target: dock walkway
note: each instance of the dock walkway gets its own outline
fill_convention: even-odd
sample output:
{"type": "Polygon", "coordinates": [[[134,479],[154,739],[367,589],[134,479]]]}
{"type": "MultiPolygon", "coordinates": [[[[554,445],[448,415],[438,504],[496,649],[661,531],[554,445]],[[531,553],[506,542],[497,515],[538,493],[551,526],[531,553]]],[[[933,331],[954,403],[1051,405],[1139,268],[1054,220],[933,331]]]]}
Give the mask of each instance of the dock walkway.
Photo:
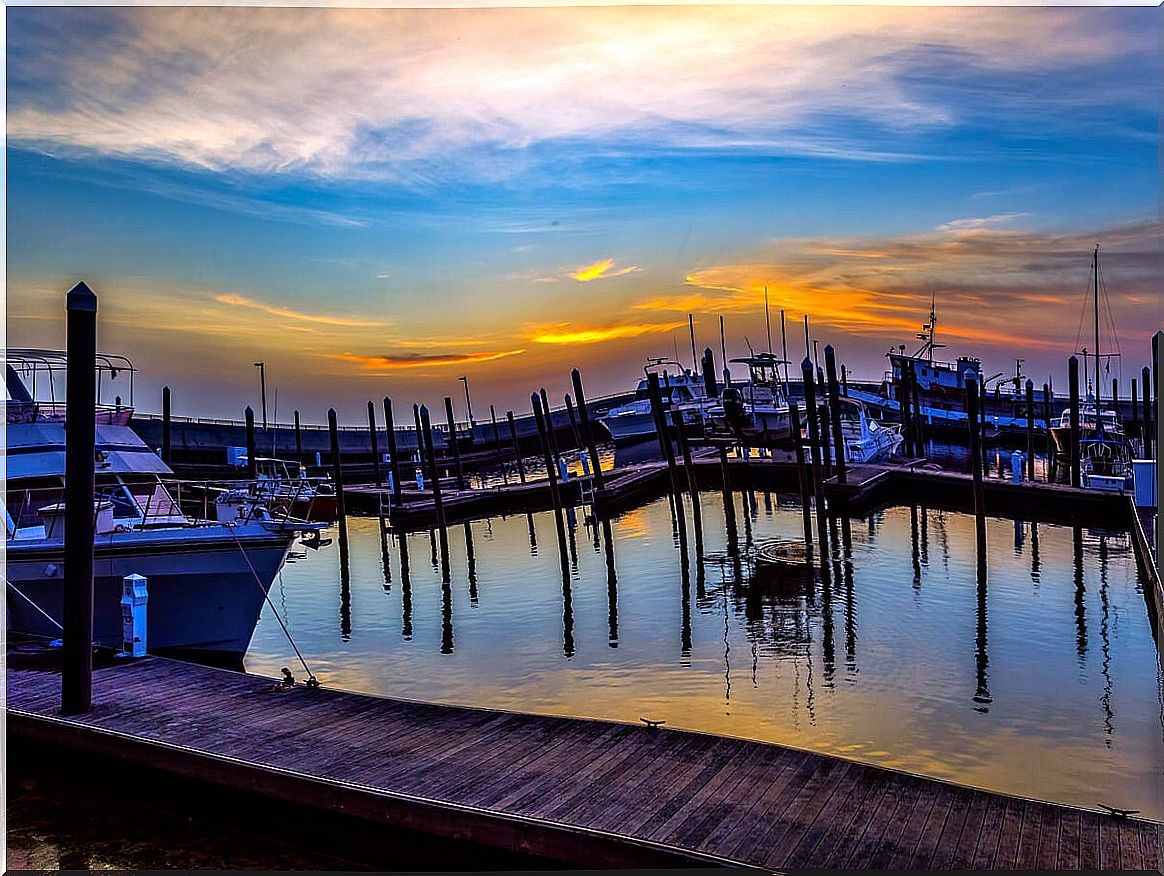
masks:
{"type": "Polygon", "coordinates": [[[994,794],[775,745],[663,728],[423,704],[323,689],[279,689],[272,679],[153,657],[101,666],[93,673],[94,711],[83,716],[59,717],[60,676],[51,664],[14,660],[10,651],[7,684],[8,733],[114,760],[139,763],[230,790],[237,788],[365,819],[595,867],[666,866],[695,863],[775,868],[802,867],[1159,869],[1160,839],[1158,824],[994,794]]]}

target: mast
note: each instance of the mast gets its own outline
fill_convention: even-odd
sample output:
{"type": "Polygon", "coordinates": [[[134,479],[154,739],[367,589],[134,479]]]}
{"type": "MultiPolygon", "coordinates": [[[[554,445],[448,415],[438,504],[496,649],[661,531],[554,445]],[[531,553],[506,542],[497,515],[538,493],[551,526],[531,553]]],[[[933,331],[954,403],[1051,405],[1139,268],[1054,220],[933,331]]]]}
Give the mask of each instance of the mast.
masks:
{"type": "Polygon", "coordinates": [[[767,286],[764,286],[764,295],[765,315],[768,350],[769,354],[773,353],[772,346],[771,324],[770,317],[769,300],[767,286]]]}
{"type": "Polygon", "coordinates": [[[786,332],[785,311],[781,308],[781,327],[782,349],[782,355],[784,371],[784,379],[785,399],[787,400],[789,393],[788,362],[787,341],[786,332]]]}
{"type": "Polygon", "coordinates": [[[721,347],[721,354],[724,372],[724,379],[725,387],[731,384],[730,370],[728,364],[726,353],[726,340],[724,322],[724,318],[720,314],[719,321],[720,325],[721,347]]]}
{"type": "Polygon", "coordinates": [[[1098,257],[1099,245],[1096,244],[1093,257],[1094,289],[1093,300],[1094,310],[1094,345],[1095,368],[1094,389],[1097,417],[1099,413],[1100,391],[1100,359],[1099,332],[1099,290],[1098,257]]]}
{"type": "Polygon", "coordinates": [[[698,373],[699,369],[695,337],[693,318],[693,314],[689,314],[689,329],[693,367],[693,373],[698,373]]]}

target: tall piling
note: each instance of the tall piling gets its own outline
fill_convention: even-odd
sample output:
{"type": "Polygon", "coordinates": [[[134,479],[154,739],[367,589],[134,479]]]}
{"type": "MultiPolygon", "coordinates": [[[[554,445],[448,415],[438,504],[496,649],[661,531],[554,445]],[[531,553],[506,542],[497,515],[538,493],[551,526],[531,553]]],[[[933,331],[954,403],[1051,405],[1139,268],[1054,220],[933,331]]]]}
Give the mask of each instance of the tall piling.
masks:
{"type": "Polygon", "coordinates": [[[294,432],[296,461],[302,463],[303,453],[302,448],[300,414],[299,410],[294,410],[294,432]]]}
{"type": "Polygon", "coordinates": [[[506,415],[512,444],[521,483],[525,484],[527,479],[517,433],[513,411],[509,410],[506,415]]]}
{"type": "Polygon", "coordinates": [[[425,449],[424,455],[428,458],[430,469],[430,477],[439,537],[442,578],[447,583],[450,577],[448,537],[439,472],[437,466],[433,442],[431,422],[427,406],[421,404],[419,411],[425,449]]]}
{"type": "Polygon", "coordinates": [[[1070,445],[1068,449],[1068,461],[1070,473],[1070,482],[1072,486],[1079,487],[1081,482],[1079,440],[1080,442],[1080,417],[1079,376],[1078,359],[1074,355],[1068,359],[1069,375],[1070,445]]]}
{"type": "MultiPolygon", "coordinates": [[[[337,419],[336,411],[332,408],[328,412],[328,418],[332,467],[332,474],[336,498],[336,505],[341,569],[345,574],[348,567],[348,535],[345,504],[343,472],[339,445],[337,419]]],[[[248,406],[248,422],[253,421],[253,413],[248,406]]]]}
{"type": "Polygon", "coordinates": [[[496,414],[495,406],[490,403],[490,412],[495,454],[495,464],[501,473],[504,484],[508,485],[508,477],[505,467],[500,435],[496,414]]]}
{"type": "Polygon", "coordinates": [[[679,411],[671,410],[671,418],[683,459],[687,485],[692,505],[692,517],[695,537],[696,555],[698,560],[702,561],[704,554],[701,507],[696,473],[690,446],[682,427],[682,417],[679,411]]]}
{"type": "Polygon", "coordinates": [[[373,466],[373,482],[376,487],[379,487],[382,481],[381,468],[374,403],[370,399],[367,403],[367,411],[369,430],[370,444],[373,466]]]}
{"type": "Polygon", "coordinates": [[[1044,444],[1047,455],[1047,476],[1049,481],[1054,481],[1057,465],[1056,448],[1051,434],[1052,420],[1052,393],[1049,383],[1043,383],[1043,389],[1042,404],[1044,424],[1044,444]]]}
{"type": "Polygon", "coordinates": [[[593,422],[590,418],[582,383],[579,369],[575,368],[571,371],[571,376],[582,436],[591,461],[591,468],[595,489],[602,489],[604,485],[604,480],[597,448],[597,441],[594,433],[595,429],[593,422]]]}
{"type": "Polygon", "coordinates": [[[383,399],[383,405],[387,443],[387,449],[389,456],[389,470],[392,483],[392,502],[395,507],[399,507],[402,501],[402,485],[396,434],[395,429],[393,405],[391,399],[385,395],[383,399]]]}
{"type": "Polygon", "coordinates": [[[838,484],[847,484],[844,443],[839,396],[840,392],[838,383],[834,349],[831,344],[825,346],[825,352],[827,383],[831,413],[833,441],[834,445],[835,470],[838,484]]]}
{"type": "Polygon", "coordinates": [[[161,459],[166,465],[170,465],[171,459],[171,393],[168,386],[163,386],[162,393],[162,436],[161,459]]]}
{"type": "Polygon", "coordinates": [[[652,372],[648,376],[648,393],[658,435],[659,444],[669,475],[671,494],[674,500],[681,554],[683,563],[687,563],[687,540],[686,523],[681,490],[678,475],[674,449],[667,420],[667,415],[664,409],[658,376],[652,372]]]}
{"type": "Polygon", "coordinates": [[[818,540],[821,547],[822,559],[826,552],[827,540],[827,526],[821,462],[821,437],[818,424],[816,396],[812,362],[807,356],[802,362],[802,374],[806,396],[805,400],[809,439],[812,458],[812,485],[815,498],[818,540]]]}
{"type": "Polygon", "coordinates": [[[1151,452],[1153,444],[1152,426],[1154,419],[1152,414],[1151,401],[1153,393],[1150,381],[1150,373],[1148,367],[1143,367],[1141,373],[1142,405],[1142,421],[1144,454],[1144,458],[1151,458],[1151,452]]]}
{"type": "Polygon", "coordinates": [[[95,523],[95,482],[96,330],[97,296],[85,283],[79,282],[66,295],[67,383],[65,430],[66,434],[63,587],[63,655],[61,685],[61,714],[74,715],[90,711],[92,707],[92,653],[94,605],[93,554],[95,523]]]}
{"type": "Polygon", "coordinates": [[[1131,416],[1131,420],[1129,434],[1132,437],[1137,437],[1142,439],[1140,432],[1137,379],[1133,377],[1130,382],[1131,416]]]}
{"type": "Polygon", "coordinates": [[[981,427],[978,415],[980,406],[979,385],[976,381],[968,381],[966,387],[967,396],[966,405],[968,417],[971,466],[973,485],[973,505],[975,518],[977,551],[980,561],[985,557],[986,537],[982,459],[980,450],[981,440],[981,427]]]}
{"type": "Polygon", "coordinates": [[[569,564],[567,542],[563,520],[561,496],[559,492],[557,474],[555,470],[556,462],[552,455],[550,436],[551,429],[544,413],[542,400],[538,393],[532,393],[531,402],[539,435],[544,460],[550,485],[551,501],[553,508],[563,581],[568,587],[569,577],[569,564]]]}
{"type": "Polygon", "coordinates": [[[560,449],[556,438],[556,434],[553,422],[551,408],[549,404],[546,390],[543,386],[539,391],[545,423],[547,440],[555,465],[560,455],[560,449]]]}
{"type": "Polygon", "coordinates": [[[911,458],[915,456],[914,448],[911,412],[912,396],[909,385],[909,370],[903,362],[900,367],[900,374],[897,385],[901,426],[901,431],[904,441],[906,455],[911,458]]]}
{"type": "Polygon", "coordinates": [[[1034,406],[1034,385],[1032,379],[1027,379],[1025,386],[1025,393],[1027,420],[1027,480],[1033,482],[1035,478],[1035,452],[1034,425],[1035,421],[1034,406]]]}
{"type": "Polygon", "coordinates": [[[448,433],[448,441],[453,454],[457,488],[463,491],[466,487],[459,446],[456,435],[456,428],[452,403],[450,397],[444,397],[444,403],[448,433]]]}
{"type": "Polygon", "coordinates": [[[257,480],[257,467],[254,413],[251,407],[247,406],[244,412],[246,441],[247,462],[248,480],[257,480]]]}
{"type": "Polygon", "coordinates": [[[806,547],[811,555],[813,545],[811,496],[812,492],[812,473],[806,464],[799,412],[796,403],[790,403],[790,419],[800,490],[805,543],[806,547]]]}

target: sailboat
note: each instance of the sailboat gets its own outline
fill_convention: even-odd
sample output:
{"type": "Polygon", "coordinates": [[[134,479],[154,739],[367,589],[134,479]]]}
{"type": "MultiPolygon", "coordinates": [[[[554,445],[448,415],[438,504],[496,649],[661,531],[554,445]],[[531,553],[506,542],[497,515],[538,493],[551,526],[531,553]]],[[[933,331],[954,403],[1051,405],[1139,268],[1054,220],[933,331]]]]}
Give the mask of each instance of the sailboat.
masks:
{"type": "MultiPolygon", "coordinates": [[[[1133,470],[1130,445],[1114,408],[1104,410],[1101,405],[1101,360],[1117,357],[1118,353],[1101,354],[1100,350],[1099,277],[1099,246],[1096,245],[1093,255],[1093,294],[1094,348],[1092,358],[1094,362],[1094,383],[1090,385],[1078,411],[1080,472],[1082,485],[1087,488],[1124,492],[1133,487],[1133,470]]],[[[1064,458],[1069,458],[1071,447],[1071,429],[1072,409],[1067,407],[1051,427],[1050,432],[1057,451],[1064,458]]]]}

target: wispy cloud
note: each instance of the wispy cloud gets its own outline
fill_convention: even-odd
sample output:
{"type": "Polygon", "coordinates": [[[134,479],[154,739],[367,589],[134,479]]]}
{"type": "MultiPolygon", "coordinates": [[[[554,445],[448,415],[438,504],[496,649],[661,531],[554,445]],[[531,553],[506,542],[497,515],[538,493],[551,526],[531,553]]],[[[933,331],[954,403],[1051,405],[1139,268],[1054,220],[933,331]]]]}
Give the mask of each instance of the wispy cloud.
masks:
{"type": "MultiPolygon", "coordinates": [[[[8,143],[62,154],[74,152],[169,162],[195,168],[396,180],[413,186],[432,186],[449,177],[502,180],[546,157],[539,147],[600,143],[613,154],[722,149],[769,154],[801,154],[865,160],[902,160],[927,156],[933,148],[911,134],[945,130],[973,113],[1024,134],[1032,128],[1032,105],[1023,89],[966,89],[966,83],[998,74],[1052,77],[1063,83],[1056,99],[1070,114],[1118,101],[1154,112],[1151,78],[1108,77],[1120,87],[1096,88],[1096,77],[1060,74],[1124,69],[1132,57],[1147,70],[1156,48],[1150,10],[813,8],[788,6],[430,10],[381,9],[169,8],[94,11],[11,9],[8,37],[21,62],[9,67],[8,143]]],[[[514,228],[523,233],[561,229],[549,222],[514,228]]]]}
{"type": "Polygon", "coordinates": [[[580,327],[574,324],[566,323],[531,328],[526,336],[529,340],[540,344],[563,345],[578,345],[598,343],[620,339],[632,338],[651,333],[664,333],[686,325],[686,322],[670,322],[666,323],[648,323],[626,324],[596,327],[580,327]]]}
{"type": "Polygon", "coordinates": [[[383,321],[307,313],[265,303],[236,294],[221,294],[214,297],[219,303],[266,313],[276,317],[339,327],[373,327],[385,325],[383,321]]]}
{"type": "Polygon", "coordinates": [[[614,269],[615,263],[613,259],[604,259],[576,269],[568,275],[576,281],[585,282],[622,276],[639,271],[639,267],[634,265],[614,269]]]}
{"type": "Polygon", "coordinates": [[[329,355],[330,358],[357,364],[364,370],[377,373],[384,373],[404,369],[411,369],[454,366],[489,362],[522,354],[524,350],[518,350],[469,352],[461,353],[418,353],[365,355],[346,353],[329,355]]]}

